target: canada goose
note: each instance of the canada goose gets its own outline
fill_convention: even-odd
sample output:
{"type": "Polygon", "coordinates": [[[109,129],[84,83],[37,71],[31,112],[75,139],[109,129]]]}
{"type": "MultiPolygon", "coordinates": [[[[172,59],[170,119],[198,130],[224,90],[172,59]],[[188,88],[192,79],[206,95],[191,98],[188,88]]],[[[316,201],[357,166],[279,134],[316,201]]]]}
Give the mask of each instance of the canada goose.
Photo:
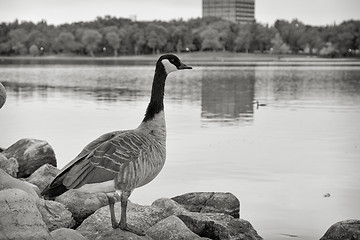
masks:
{"type": "Polygon", "coordinates": [[[261,103],[257,100],[252,102],[255,103],[257,107],[257,109],[261,106],[267,106],[267,104],[263,103],[261,103]]]}
{"type": "Polygon", "coordinates": [[[42,193],[45,198],[52,199],[60,195],[69,189],[76,189],[87,192],[106,192],[108,197],[112,224],[113,228],[118,228],[135,233],[139,235],[145,235],[141,230],[127,224],[126,219],[126,211],[128,198],[133,190],[150,182],[158,175],[164,164],[166,156],[166,130],[164,114],[164,102],[163,104],[165,81],[168,74],[173,71],[192,68],[182,63],[176,55],[168,54],[160,57],[157,62],[152,86],[150,102],[147,108],[144,119],[136,129],[123,131],[116,131],[105,134],[88,144],[76,158],[67,164],[42,193]],[[114,206],[116,194],[120,195],[121,207],[121,218],[119,223],[116,222],[114,206]]]}

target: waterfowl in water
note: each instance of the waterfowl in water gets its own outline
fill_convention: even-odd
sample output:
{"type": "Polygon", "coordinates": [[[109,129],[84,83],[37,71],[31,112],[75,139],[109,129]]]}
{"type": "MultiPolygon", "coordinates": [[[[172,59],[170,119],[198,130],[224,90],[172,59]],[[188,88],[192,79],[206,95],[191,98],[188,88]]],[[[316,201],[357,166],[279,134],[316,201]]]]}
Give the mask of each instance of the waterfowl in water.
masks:
{"type": "Polygon", "coordinates": [[[267,106],[267,104],[263,103],[261,103],[257,100],[253,102],[256,104],[257,108],[257,109],[261,106],[267,106]]]}
{"type": "Polygon", "coordinates": [[[133,232],[139,235],[143,235],[142,231],[134,227],[127,224],[126,217],[127,202],[130,195],[133,190],[150,182],[158,175],[164,164],[166,156],[166,130],[164,114],[164,102],[163,104],[165,81],[168,74],[174,71],[192,68],[182,63],[176,55],[168,54],[160,57],[157,62],[152,86],[150,102],[147,108],[144,119],[136,129],[124,131],[117,131],[108,133],[101,136],[87,145],[76,158],[66,165],[42,193],[45,198],[52,199],[60,195],[70,189],[76,189],[87,192],[104,192],[108,195],[111,218],[113,228],[118,228],[133,232]],[[114,208],[116,194],[120,195],[121,207],[121,218],[119,223],[116,222],[114,208]]]}

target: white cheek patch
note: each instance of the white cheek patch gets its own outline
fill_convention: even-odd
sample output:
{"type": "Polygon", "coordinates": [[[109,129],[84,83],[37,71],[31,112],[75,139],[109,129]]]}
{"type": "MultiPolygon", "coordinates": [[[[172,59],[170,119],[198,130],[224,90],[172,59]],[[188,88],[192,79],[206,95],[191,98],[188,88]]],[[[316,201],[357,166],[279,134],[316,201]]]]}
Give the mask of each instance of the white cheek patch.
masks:
{"type": "Polygon", "coordinates": [[[170,63],[171,62],[167,59],[165,59],[161,61],[164,67],[167,74],[169,74],[170,73],[178,70],[176,66],[174,64],[170,63]]]}

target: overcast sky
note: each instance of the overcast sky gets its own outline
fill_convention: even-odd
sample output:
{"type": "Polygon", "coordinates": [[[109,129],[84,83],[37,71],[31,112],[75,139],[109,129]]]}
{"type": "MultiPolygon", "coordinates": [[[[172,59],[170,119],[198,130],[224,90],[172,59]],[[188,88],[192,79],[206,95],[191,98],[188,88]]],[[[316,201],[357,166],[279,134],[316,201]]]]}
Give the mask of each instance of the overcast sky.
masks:
{"type": "MultiPolygon", "coordinates": [[[[185,20],[202,16],[202,0],[112,0],[0,0],[0,22],[11,22],[16,19],[37,22],[44,18],[49,24],[54,24],[71,23],[77,21],[87,21],[96,19],[97,16],[103,16],[107,15],[127,18],[136,15],[136,19],[140,21],[147,20],[167,20],[183,18],[185,20]]],[[[315,25],[327,25],[336,23],[338,24],[345,20],[355,19],[360,21],[360,0],[255,0],[255,17],[258,22],[272,24],[278,19],[292,20],[296,18],[306,24],[315,25]]]]}

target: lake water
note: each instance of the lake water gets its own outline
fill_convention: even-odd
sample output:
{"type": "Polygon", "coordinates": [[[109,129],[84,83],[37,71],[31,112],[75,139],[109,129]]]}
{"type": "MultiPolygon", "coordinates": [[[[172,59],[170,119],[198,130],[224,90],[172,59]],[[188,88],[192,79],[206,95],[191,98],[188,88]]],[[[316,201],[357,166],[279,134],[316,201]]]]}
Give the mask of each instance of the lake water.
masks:
{"type": "MultiPolygon", "coordinates": [[[[160,197],[171,197],[191,191],[216,191],[233,192],[241,201],[241,217],[249,221],[264,239],[315,239],[319,239],[334,222],[347,219],[360,219],[360,68],[355,66],[256,66],[210,67],[194,66],[194,70],[174,72],[167,79],[165,95],[165,109],[168,132],[167,147],[167,161],[160,175],[151,183],[133,192],[131,201],[142,204],[149,204],[160,197]]],[[[60,168],[75,157],[87,143],[104,133],[116,130],[136,128],[143,117],[148,102],[154,67],[133,65],[125,66],[86,64],[1,64],[0,69],[0,80],[7,90],[8,98],[6,104],[0,111],[0,147],[7,147],[22,138],[36,138],[48,141],[54,149],[60,168]]]]}

